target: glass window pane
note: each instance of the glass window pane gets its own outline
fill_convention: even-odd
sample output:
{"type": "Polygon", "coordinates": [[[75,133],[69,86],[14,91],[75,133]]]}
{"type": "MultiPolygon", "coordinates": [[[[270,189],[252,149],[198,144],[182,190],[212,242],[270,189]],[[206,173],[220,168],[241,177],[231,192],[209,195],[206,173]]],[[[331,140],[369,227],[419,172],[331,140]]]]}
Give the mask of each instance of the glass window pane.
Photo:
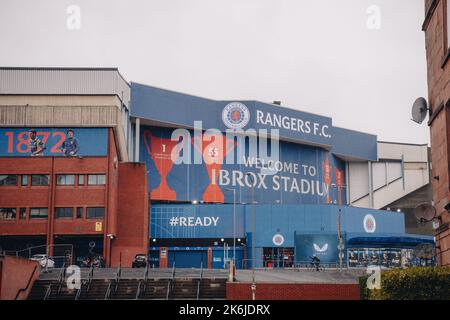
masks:
{"type": "Polygon", "coordinates": [[[28,175],[22,175],[21,181],[21,185],[23,186],[27,186],[28,184],[28,175]]]}
{"type": "Polygon", "coordinates": [[[32,175],[32,186],[45,186],[49,185],[49,175],[32,175]]]}
{"type": "Polygon", "coordinates": [[[0,175],[0,186],[16,186],[18,183],[18,175],[0,175]]]}
{"type": "Polygon", "coordinates": [[[74,185],[75,176],[73,175],[57,175],[57,185],[74,185]]]}
{"type": "Polygon", "coordinates": [[[84,175],[78,175],[78,185],[84,185],[84,175]]]}
{"type": "Polygon", "coordinates": [[[48,216],[48,209],[46,208],[31,208],[30,211],[30,219],[39,218],[47,218],[48,216]]]}
{"type": "Polygon", "coordinates": [[[73,208],[55,208],[55,214],[56,218],[72,218],[73,216],[73,208]]]}
{"type": "Polygon", "coordinates": [[[88,175],[88,184],[91,185],[104,185],[106,179],[104,174],[99,174],[97,175],[88,175]]]}
{"type": "Polygon", "coordinates": [[[97,182],[97,184],[102,185],[106,184],[105,183],[105,175],[98,175],[97,182]]]}
{"type": "Polygon", "coordinates": [[[15,220],[16,218],[16,209],[14,208],[0,208],[0,220],[15,220]]]}
{"type": "Polygon", "coordinates": [[[20,212],[19,219],[24,220],[26,219],[26,208],[20,208],[20,212]]]}
{"type": "Polygon", "coordinates": [[[78,219],[81,219],[82,217],[83,212],[83,208],[82,207],[78,207],[77,210],[76,215],[78,219]]]}
{"type": "Polygon", "coordinates": [[[91,185],[95,185],[96,183],[96,176],[94,175],[89,175],[88,178],[88,184],[91,185]]]}
{"type": "Polygon", "coordinates": [[[96,207],[94,208],[87,208],[87,218],[103,218],[104,216],[104,208],[102,207],[96,207]]]}
{"type": "Polygon", "coordinates": [[[447,1],[447,14],[446,12],[447,18],[447,47],[450,48],[450,1],[448,0],[447,1]]]}

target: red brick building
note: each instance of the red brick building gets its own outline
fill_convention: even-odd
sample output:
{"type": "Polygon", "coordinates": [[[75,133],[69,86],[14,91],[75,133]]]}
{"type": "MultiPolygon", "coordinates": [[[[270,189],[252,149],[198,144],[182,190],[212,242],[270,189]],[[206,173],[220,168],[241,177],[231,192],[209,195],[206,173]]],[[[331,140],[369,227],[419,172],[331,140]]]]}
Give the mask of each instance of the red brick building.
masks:
{"type": "Polygon", "coordinates": [[[117,90],[121,81],[123,90],[127,91],[127,84],[115,69],[18,69],[4,68],[0,70],[3,86],[0,93],[0,128],[6,139],[0,154],[0,250],[12,252],[34,247],[29,253],[46,253],[52,257],[65,256],[69,252],[72,257],[70,263],[79,263],[85,257],[91,255],[102,256],[107,266],[130,266],[135,254],[148,252],[149,226],[149,204],[147,186],[147,171],[144,163],[128,163],[127,146],[127,106],[122,98],[128,94],[117,90]],[[45,139],[46,130],[57,130],[62,136],[68,128],[74,128],[75,133],[92,128],[101,128],[104,143],[96,142],[94,136],[85,136],[83,144],[104,148],[104,154],[90,155],[85,147],[86,156],[72,157],[63,156],[56,146],[48,147],[44,156],[32,157],[22,151],[27,149],[19,144],[28,141],[27,129],[39,127],[41,138],[45,139]],[[35,77],[47,77],[46,84],[36,89],[32,85],[35,77]],[[92,82],[102,78],[112,84],[110,88],[92,82]],[[14,77],[19,79],[17,88],[11,84],[14,77]]]}
{"type": "Polygon", "coordinates": [[[438,259],[441,265],[450,265],[450,232],[449,228],[450,194],[450,73],[450,0],[425,0],[425,19],[423,23],[423,29],[425,33],[428,70],[428,90],[429,112],[430,116],[428,124],[430,129],[433,185],[435,207],[440,218],[440,226],[436,234],[437,249],[438,259]]]}

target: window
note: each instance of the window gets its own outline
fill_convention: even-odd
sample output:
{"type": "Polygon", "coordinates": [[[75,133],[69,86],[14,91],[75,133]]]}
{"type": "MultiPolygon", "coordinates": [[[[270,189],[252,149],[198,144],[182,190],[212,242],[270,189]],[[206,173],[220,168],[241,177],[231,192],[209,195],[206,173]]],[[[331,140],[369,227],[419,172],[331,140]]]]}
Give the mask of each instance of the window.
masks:
{"type": "Polygon", "coordinates": [[[49,175],[32,175],[32,186],[48,186],[49,184],[49,175]]]}
{"type": "Polygon", "coordinates": [[[103,218],[104,216],[104,207],[90,207],[92,208],[87,208],[87,218],[103,218]]]}
{"type": "Polygon", "coordinates": [[[55,208],[55,214],[56,218],[73,218],[73,208],[55,208]]]}
{"type": "Polygon", "coordinates": [[[21,220],[25,220],[26,218],[26,208],[20,208],[19,215],[19,219],[21,220]]]}
{"type": "Polygon", "coordinates": [[[0,208],[0,221],[3,220],[15,220],[16,218],[16,209],[14,208],[0,208]]]}
{"type": "Polygon", "coordinates": [[[18,176],[16,175],[0,175],[0,186],[17,186],[18,180],[18,176]]]}
{"type": "Polygon", "coordinates": [[[445,1],[446,11],[446,24],[447,42],[447,48],[450,49],[450,0],[446,0],[448,1],[445,1]]]}
{"type": "Polygon", "coordinates": [[[28,184],[28,175],[22,175],[21,178],[21,185],[23,186],[27,186],[28,184]]]}
{"type": "Polygon", "coordinates": [[[77,207],[76,210],[76,215],[77,219],[81,219],[83,216],[83,208],[81,207],[77,207]]]}
{"type": "Polygon", "coordinates": [[[86,176],[82,175],[78,175],[78,185],[84,185],[84,181],[85,181],[84,177],[86,176]]]}
{"type": "Polygon", "coordinates": [[[105,183],[105,175],[103,174],[98,174],[94,175],[88,175],[88,184],[91,185],[104,185],[105,183]]]}
{"type": "Polygon", "coordinates": [[[56,177],[57,181],[57,185],[74,185],[75,177],[75,175],[57,175],[56,177]]]}
{"type": "Polygon", "coordinates": [[[31,208],[30,211],[30,219],[41,218],[47,218],[48,216],[48,209],[46,208],[31,208]]]}

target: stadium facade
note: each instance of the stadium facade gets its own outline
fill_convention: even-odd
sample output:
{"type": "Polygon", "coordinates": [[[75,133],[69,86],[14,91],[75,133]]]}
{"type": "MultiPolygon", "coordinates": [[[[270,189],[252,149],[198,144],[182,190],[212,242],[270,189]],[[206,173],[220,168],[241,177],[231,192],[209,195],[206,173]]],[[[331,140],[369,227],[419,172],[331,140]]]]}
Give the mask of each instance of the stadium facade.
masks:
{"type": "Polygon", "coordinates": [[[2,68],[0,95],[0,174],[2,178],[0,205],[4,217],[0,221],[0,239],[3,250],[21,250],[38,235],[42,244],[53,246],[57,241],[75,244],[74,256],[79,260],[95,246],[110,265],[130,265],[133,254],[149,252],[151,263],[156,266],[223,268],[234,256],[238,267],[290,267],[315,255],[323,262],[332,264],[341,261],[350,268],[371,265],[398,266],[416,263],[413,250],[420,243],[435,243],[430,232],[408,225],[408,209],[400,204],[429,201],[429,170],[427,146],[377,142],[377,136],[334,126],[331,118],[282,107],[278,104],[238,100],[218,101],[124,81],[116,69],[41,69],[2,68]],[[36,143],[30,136],[32,127],[45,147],[40,156],[32,156],[36,143]],[[67,148],[69,128],[73,130],[79,146],[75,155],[67,148]],[[40,175],[48,175],[46,185],[37,185],[40,175]]]}

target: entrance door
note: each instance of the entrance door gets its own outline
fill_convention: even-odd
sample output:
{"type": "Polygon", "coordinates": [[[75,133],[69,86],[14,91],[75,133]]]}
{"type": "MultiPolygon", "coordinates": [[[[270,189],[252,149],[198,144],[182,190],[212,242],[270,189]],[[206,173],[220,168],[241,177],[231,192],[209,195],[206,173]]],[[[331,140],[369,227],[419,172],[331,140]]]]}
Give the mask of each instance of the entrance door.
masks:
{"type": "Polygon", "coordinates": [[[264,267],[282,268],[287,267],[293,267],[294,261],[294,248],[288,247],[267,247],[263,249],[263,263],[264,267]]]}
{"type": "Polygon", "coordinates": [[[200,268],[203,261],[203,267],[206,268],[207,266],[207,250],[185,250],[175,251],[169,251],[169,267],[172,267],[174,262],[176,268],[200,268]]]}

